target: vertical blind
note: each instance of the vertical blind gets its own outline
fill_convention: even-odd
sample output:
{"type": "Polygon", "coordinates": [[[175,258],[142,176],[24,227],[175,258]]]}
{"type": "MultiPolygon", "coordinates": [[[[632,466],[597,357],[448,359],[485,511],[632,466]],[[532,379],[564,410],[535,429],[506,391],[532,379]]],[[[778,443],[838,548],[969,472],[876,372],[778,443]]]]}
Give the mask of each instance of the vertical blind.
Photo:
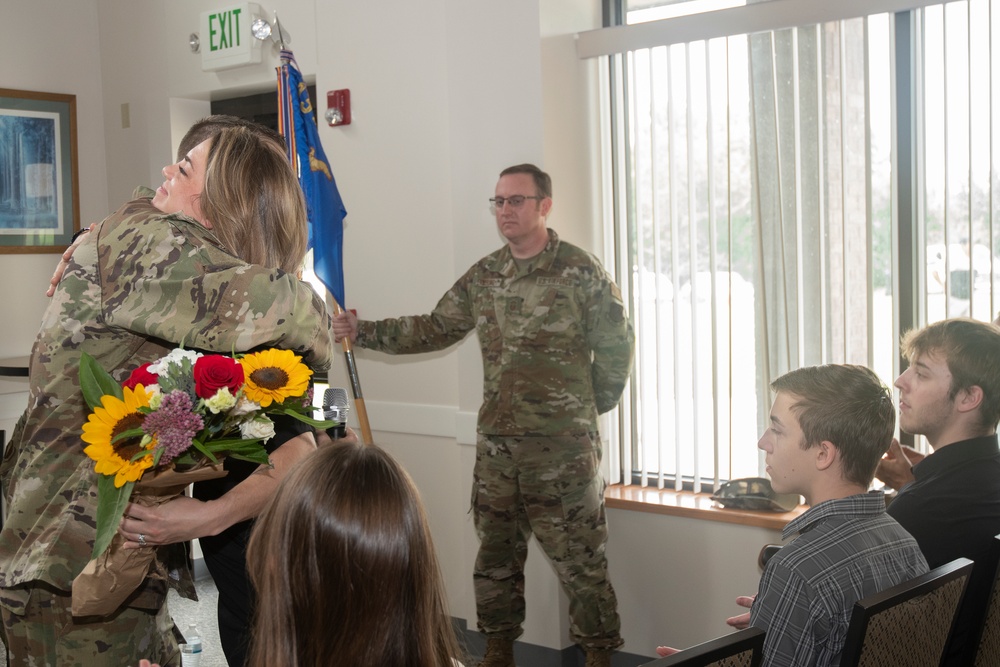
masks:
{"type": "Polygon", "coordinates": [[[777,30],[629,50],[609,56],[606,78],[609,147],[619,267],[637,332],[636,367],[623,412],[620,449],[613,458],[613,480],[664,487],[716,488],[723,480],[762,474],[756,440],[768,421],[771,379],[800,366],[824,363],[855,363],[870,366],[890,385],[898,371],[899,293],[916,293],[915,327],[946,317],[965,316],[993,319],[997,238],[994,224],[996,178],[993,121],[998,100],[993,0],[969,0],[909,11],[903,24],[914,46],[902,63],[895,53],[899,17],[884,13],[777,30]],[[916,159],[903,175],[896,160],[899,141],[912,142],[916,159]],[[896,136],[902,109],[917,120],[913,135],[896,136]],[[913,197],[915,215],[900,219],[900,197],[913,197]],[[915,271],[900,274],[900,255],[910,258],[915,271]],[[913,88],[899,87],[897,77],[912,74],[913,88]],[[911,91],[903,100],[892,93],[899,89],[911,91]]]}

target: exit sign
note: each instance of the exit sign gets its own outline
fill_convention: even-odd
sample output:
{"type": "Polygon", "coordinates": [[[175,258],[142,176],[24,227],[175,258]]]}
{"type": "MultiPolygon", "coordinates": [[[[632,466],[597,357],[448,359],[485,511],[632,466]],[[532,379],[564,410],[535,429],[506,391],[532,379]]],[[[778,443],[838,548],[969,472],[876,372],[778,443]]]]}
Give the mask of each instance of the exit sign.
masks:
{"type": "Polygon", "coordinates": [[[252,2],[228,6],[202,13],[200,21],[200,49],[202,57],[202,70],[207,71],[224,69],[249,64],[260,63],[262,54],[261,42],[252,36],[251,24],[257,18],[262,16],[260,6],[252,2]]]}

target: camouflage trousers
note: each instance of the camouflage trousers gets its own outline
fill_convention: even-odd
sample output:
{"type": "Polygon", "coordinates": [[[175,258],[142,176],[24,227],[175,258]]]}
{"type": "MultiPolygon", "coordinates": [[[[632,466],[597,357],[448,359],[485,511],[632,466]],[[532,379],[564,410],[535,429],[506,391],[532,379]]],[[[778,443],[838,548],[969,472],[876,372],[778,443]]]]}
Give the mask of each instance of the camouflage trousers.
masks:
{"type": "Polygon", "coordinates": [[[607,532],[603,499],[604,481],[600,474],[601,442],[597,433],[544,437],[478,436],[472,503],[475,527],[481,543],[473,572],[479,629],[488,635],[513,639],[520,635],[525,616],[524,569],[529,539],[532,533],[553,565],[569,598],[570,629],[573,641],[587,648],[612,648],[621,645],[620,624],[615,593],[609,580],[606,556],[607,532]]]}
{"type": "Polygon", "coordinates": [[[111,617],[73,617],[71,613],[71,594],[45,585],[31,586],[27,605],[22,607],[25,589],[0,589],[0,612],[2,616],[4,637],[10,656],[9,667],[120,667],[137,665],[140,658],[148,658],[164,667],[178,667],[180,663],[179,650],[173,631],[173,623],[165,604],[156,612],[124,607],[111,617]]]}

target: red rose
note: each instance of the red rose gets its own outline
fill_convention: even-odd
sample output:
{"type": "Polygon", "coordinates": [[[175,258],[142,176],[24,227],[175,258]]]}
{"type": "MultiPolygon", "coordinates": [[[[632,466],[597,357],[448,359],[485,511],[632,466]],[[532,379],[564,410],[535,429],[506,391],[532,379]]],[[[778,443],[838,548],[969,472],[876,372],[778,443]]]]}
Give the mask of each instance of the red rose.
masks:
{"type": "Polygon", "coordinates": [[[134,370],[126,381],[121,386],[133,389],[140,384],[147,388],[157,384],[158,380],[158,375],[147,371],[151,363],[145,363],[134,370]]]}
{"type": "Polygon", "coordinates": [[[197,359],[193,367],[193,375],[195,382],[195,394],[204,400],[213,397],[220,388],[227,387],[234,396],[243,385],[245,378],[243,368],[239,362],[229,357],[218,355],[206,355],[197,359]]]}

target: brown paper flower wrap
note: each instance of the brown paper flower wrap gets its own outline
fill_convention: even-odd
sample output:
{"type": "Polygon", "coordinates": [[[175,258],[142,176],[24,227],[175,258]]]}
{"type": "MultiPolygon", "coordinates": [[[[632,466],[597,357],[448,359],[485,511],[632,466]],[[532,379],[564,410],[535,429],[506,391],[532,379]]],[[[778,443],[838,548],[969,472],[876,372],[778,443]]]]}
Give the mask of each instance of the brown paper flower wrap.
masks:
{"type": "Polygon", "coordinates": [[[319,428],[330,428],[338,423],[312,419],[310,372],[301,362],[301,358],[288,351],[270,349],[236,358],[178,349],[154,363],[141,366],[121,385],[88,354],[81,355],[80,388],[92,411],[83,429],[84,452],[96,462],[97,486],[96,536],[90,561],[72,584],[72,612],[75,617],[113,614],[148,577],[167,579],[154,547],[126,550],[118,529],[129,501],[153,507],[179,496],[189,484],[226,475],[219,461],[226,456],[266,465],[270,458],[261,443],[275,433],[269,414],[288,415],[319,428]]]}
{"type": "MultiPolygon", "coordinates": [[[[157,557],[157,548],[152,546],[144,548],[128,550],[123,548],[125,540],[120,533],[115,532],[110,545],[103,553],[89,561],[83,570],[74,580],[72,586],[72,615],[77,616],[106,616],[114,613],[148,576],[166,580],[167,573],[157,557]]],[[[151,474],[135,484],[130,501],[148,507],[155,507],[182,494],[189,484],[221,477],[227,474],[221,465],[208,464],[195,469],[180,472],[170,469],[151,474]]]]}

